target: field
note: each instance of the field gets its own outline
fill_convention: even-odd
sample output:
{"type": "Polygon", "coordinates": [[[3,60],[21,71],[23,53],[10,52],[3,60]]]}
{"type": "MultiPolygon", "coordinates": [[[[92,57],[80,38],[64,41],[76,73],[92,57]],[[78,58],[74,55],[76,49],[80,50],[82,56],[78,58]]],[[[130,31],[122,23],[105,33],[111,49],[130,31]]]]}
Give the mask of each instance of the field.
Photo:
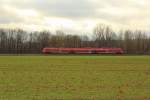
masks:
{"type": "Polygon", "coordinates": [[[150,56],[0,56],[0,100],[150,100],[150,56]]]}

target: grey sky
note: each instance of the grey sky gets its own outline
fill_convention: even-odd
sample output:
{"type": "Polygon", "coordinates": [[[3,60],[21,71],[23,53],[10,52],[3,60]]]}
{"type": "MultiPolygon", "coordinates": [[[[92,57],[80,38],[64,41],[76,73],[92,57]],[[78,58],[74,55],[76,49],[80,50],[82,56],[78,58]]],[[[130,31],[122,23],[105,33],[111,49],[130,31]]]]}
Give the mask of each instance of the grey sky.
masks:
{"type": "Polygon", "coordinates": [[[0,27],[12,27],[17,27],[26,29],[37,30],[49,29],[50,30],[62,29],[67,31],[70,32],[91,32],[95,25],[99,23],[102,23],[110,25],[115,29],[117,29],[117,30],[121,28],[126,29],[130,28],[134,29],[149,30],[150,24],[150,1],[148,0],[1,0],[0,3],[0,27]]]}

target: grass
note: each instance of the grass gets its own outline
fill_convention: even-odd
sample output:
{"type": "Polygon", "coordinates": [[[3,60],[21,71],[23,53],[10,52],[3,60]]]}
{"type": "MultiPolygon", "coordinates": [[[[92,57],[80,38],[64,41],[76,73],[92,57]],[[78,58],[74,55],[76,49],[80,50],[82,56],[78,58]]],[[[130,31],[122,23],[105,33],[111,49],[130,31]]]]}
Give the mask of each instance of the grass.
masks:
{"type": "Polygon", "coordinates": [[[0,100],[150,100],[150,56],[31,56],[0,56],[0,100]]]}

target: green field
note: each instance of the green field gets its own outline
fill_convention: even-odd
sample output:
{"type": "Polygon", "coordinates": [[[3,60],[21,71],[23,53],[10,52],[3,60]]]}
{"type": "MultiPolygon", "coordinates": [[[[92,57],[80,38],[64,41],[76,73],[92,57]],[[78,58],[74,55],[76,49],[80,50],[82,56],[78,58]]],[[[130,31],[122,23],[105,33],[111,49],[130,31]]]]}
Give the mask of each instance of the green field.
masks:
{"type": "Polygon", "coordinates": [[[0,56],[0,100],[150,100],[150,56],[0,56]]]}

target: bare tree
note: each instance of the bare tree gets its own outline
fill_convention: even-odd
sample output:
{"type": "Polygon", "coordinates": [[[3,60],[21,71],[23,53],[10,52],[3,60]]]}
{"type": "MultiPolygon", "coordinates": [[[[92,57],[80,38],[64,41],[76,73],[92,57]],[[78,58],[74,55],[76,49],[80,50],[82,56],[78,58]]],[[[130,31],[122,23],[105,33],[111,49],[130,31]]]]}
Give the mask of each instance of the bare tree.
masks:
{"type": "Polygon", "coordinates": [[[46,47],[55,47],[59,48],[66,47],[71,48],[90,47],[119,47],[123,48],[126,53],[131,54],[150,54],[150,37],[148,33],[146,32],[141,31],[137,30],[136,31],[130,30],[122,30],[118,32],[114,32],[111,27],[108,26],[103,24],[98,24],[94,29],[93,38],[90,38],[86,35],[82,36],[79,35],[67,34],[63,31],[61,30],[57,30],[55,34],[48,31],[36,32],[32,32],[26,31],[19,29],[0,29],[0,53],[41,53],[42,49],[46,47]]]}
{"type": "Polygon", "coordinates": [[[49,41],[50,37],[50,32],[46,31],[42,31],[44,32],[40,32],[38,36],[39,47],[41,51],[44,47],[48,47],[50,45],[49,41]]]}
{"type": "Polygon", "coordinates": [[[110,27],[103,24],[101,24],[97,25],[94,29],[94,34],[95,42],[97,47],[112,47],[113,45],[113,43],[116,37],[116,35],[110,27]]]}

